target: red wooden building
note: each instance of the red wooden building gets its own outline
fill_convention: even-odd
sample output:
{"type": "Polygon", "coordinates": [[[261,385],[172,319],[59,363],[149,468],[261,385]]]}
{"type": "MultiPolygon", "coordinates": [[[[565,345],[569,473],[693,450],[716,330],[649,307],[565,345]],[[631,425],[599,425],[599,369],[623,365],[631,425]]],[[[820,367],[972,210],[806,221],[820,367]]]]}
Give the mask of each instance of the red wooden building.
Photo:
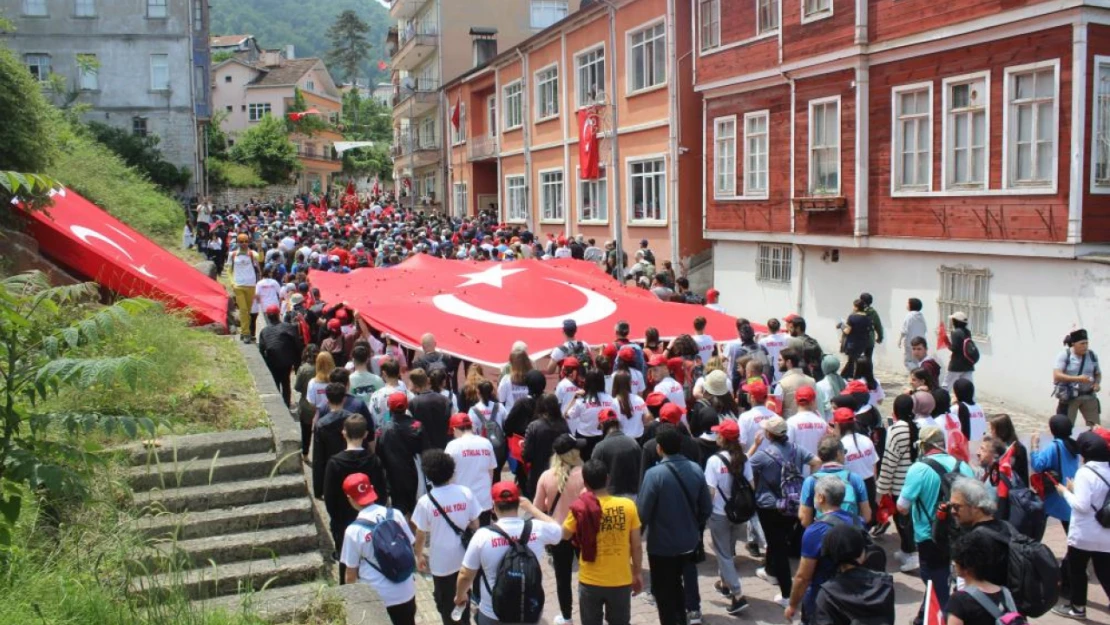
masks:
{"type": "Polygon", "coordinates": [[[694,0],[696,41],[695,86],[704,97],[703,216],[706,236],[714,245],[714,276],[726,308],[761,318],[799,312],[828,351],[835,352],[835,320],[845,317],[861,291],[871,292],[891,338],[875,351],[879,365],[902,367],[897,337],[908,297],[921,298],[931,328],[955,310],[966,310],[985,355],[975,380],[986,392],[1034,409],[1046,407],[1052,357],[1060,350],[1060,339],[1072,326],[1106,327],[1110,297],[1110,267],[1100,262],[1110,244],[1110,2],[1099,0],[694,0]],[[1020,373],[1005,364],[1032,357],[1035,365],[1020,373]]]}

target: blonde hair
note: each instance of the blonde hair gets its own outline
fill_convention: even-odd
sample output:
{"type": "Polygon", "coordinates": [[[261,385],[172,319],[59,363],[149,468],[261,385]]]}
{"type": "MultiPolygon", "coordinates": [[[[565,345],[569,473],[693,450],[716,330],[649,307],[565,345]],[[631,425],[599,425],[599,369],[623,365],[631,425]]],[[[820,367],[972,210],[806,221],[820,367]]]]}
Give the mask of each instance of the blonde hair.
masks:
{"type": "Polygon", "coordinates": [[[462,390],[463,397],[470,403],[476,403],[480,398],[478,388],[479,383],[485,379],[484,367],[477,363],[472,363],[468,368],[465,383],[462,390]]]}
{"type": "Polygon", "coordinates": [[[555,453],[551,459],[551,468],[556,478],[557,492],[562,493],[564,490],[570,474],[575,467],[581,466],[582,462],[580,453],[578,449],[573,449],[562,455],[555,453]]]}
{"type": "Polygon", "coordinates": [[[509,359],[510,375],[512,384],[520,386],[525,385],[525,375],[533,369],[532,362],[526,350],[513,350],[510,354],[509,359]]]}
{"type": "Polygon", "coordinates": [[[322,351],[316,356],[315,367],[315,380],[319,382],[328,382],[330,374],[336,367],[332,354],[327,351],[322,351]]]}
{"type": "Polygon", "coordinates": [[[704,370],[704,374],[707,375],[712,371],[718,370],[725,371],[725,364],[723,360],[720,356],[712,356],[705,365],[704,370]]]}

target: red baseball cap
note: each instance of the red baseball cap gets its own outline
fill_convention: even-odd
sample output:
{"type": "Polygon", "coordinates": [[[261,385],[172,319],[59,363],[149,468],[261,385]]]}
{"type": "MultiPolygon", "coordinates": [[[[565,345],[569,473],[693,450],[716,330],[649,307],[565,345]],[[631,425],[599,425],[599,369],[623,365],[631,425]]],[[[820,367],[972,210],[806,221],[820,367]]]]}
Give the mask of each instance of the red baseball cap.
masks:
{"type": "Polygon", "coordinates": [[[711,427],[711,431],[717,434],[722,438],[726,440],[736,440],[739,438],[740,430],[737,422],[731,419],[724,419],[719,425],[711,427]]]}
{"type": "Polygon", "coordinates": [[[339,330],[341,327],[341,323],[339,319],[333,318],[327,322],[327,330],[332,331],[339,330]]]}
{"type": "Polygon", "coordinates": [[[388,396],[387,403],[388,409],[392,412],[402,412],[408,409],[408,395],[404,392],[395,392],[388,396]]]}
{"type": "Polygon", "coordinates": [[[635,349],[629,346],[625,346],[619,350],[618,354],[618,358],[623,362],[628,363],[632,363],[635,361],[636,357],[635,349]]]}
{"type": "Polygon", "coordinates": [[[611,408],[602,408],[598,414],[598,422],[599,426],[604,424],[609,421],[619,421],[619,415],[611,408]]]}
{"type": "Polygon", "coordinates": [[[709,288],[706,293],[706,298],[709,303],[715,303],[719,297],[720,293],[717,289],[713,288],[709,288]]]}
{"type": "Polygon", "coordinates": [[[800,316],[795,313],[789,313],[782,318],[782,322],[783,321],[788,323],[795,319],[800,318],[798,317],[800,316]]]}
{"type": "Polygon", "coordinates": [[[602,355],[604,356],[611,362],[617,357],[618,349],[613,343],[609,343],[602,347],[602,355]]]}
{"type": "Polygon", "coordinates": [[[865,382],[861,380],[850,380],[842,393],[843,394],[869,393],[870,392],[865,382]]]}
{"type": "Polygon", "coordinates": [[[348,319],[348,314],[345,308],[341,308],[335,312],[335,318],[340,320],[344,320],[348,319]]]}
{"type": "Polygon", "coordinates": [[[491,495],[494,502],[509,503],[515,503],[520,501],[520,493],[519,489],[515,483],[510,481],[501,481],[494,484],[491,489],[491,495]]]}
{"type": "Polygon", "coordinates": [[[677,404],[673,403],[668,403],[663,406],[660,411],[660,419],[671,424],[678,424],[685,413],[685,410],[677,404]]]}
{"type": "Polygon", "coordinates": [[[799,402],[804,402],[809,403],[816,400],[816,390],[812,387],[804,386],[797,389],[795,393],[795,399],[799,402]]]}
{"type": "Polygon", "coordinates": [[[766,398],[768,393],[767,385],[761,380],[755,380],[742,386],[743,391],[757,398],[766,398]]]}
{"type": "Polygon", "coordinates": [[[665,394],[658,392],[653,392],[647,395],[645,402],[648,407],[659,407],[664,405],[668,400],[665,394]]]}
{"type": "Polygon", "coordinates": [[[665,356],[661,354],[657,354],[652,356],[647,365],[651,367],[663,366],[667,366],[668,362],[665,356]]]}
{"type": "Polygon", "coordinates": [[[473,428],[473,422],[468,414],[462,413],[456,413],[449,419],[449,428],[453,429],[458,428],[473,428]]]}
{"type": "Polygon", "coordinates": [[[575,370],[579,368],[580,364],[577,358],[572,356],[570,356],[563,359],[560,363],[561,368],[564,370],[575,370]]]}
{"type": "Polygon", "coordinates": [[[264,313],[268,316],[279,315],[280,313],[280,306],[273,304],[266,306],[264,313]]]}
{"type": "Polygon", "coordinates": [[[355,473],[346,477],[342,485],[343,491],[349,497],[358,505],[364,507],[374,503],[378,497],[367,475],[363,473],[355,473]]]}
{"type": "Polygon", "coordinates": [[[839,424],[855,423],[855,413],[852,409],[844,407],[836,409],[833,414],[833,423],[839,424]]]}

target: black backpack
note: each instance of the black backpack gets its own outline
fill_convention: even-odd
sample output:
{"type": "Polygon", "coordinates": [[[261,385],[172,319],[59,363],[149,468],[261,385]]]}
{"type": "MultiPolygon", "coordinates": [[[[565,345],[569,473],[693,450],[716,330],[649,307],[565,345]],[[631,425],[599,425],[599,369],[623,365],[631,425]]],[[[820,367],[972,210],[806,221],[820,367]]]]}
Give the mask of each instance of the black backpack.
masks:
{"type": "Polygon", "coordinates": [[[593,363],[593,359],[590,350],[586,348],[585,344],[581,341],[576,340],[567,341],[562,347],[566,357],[574,357],[583,367],[593,363]]]}
{"type": "Polygon", "coordinates": [[[1009,504],[1009,514],[1006,520],[1020,533],[1036,541],[1042,540],[1046,528],[1047,520],[1045,513],[1043,500],[1015,474],[1012,478],[1001,476],[1001,480],[1006,483],[1009,488],[1008,500],[1009,504]]]}
{"type": "MultiPolygon", "coordinates": [[[[1095,513],[1095,518],[1102,527],[1106,528],[1110,528],[1110,492],[1104,499],[1100,507],[1096,508],[1092,507],[1095,513]]],[[[1105,484],[1110,488],[1110,482],[1098,472],[1090,467],[1084,467],[1090,470],[1105,484]]]]}
{"type": "Polygon", "coordinates": [[[505,623],[537,623],[542,615],[545,599],[541,566],[533,551],[528,546],[532,531],[532,524],[529,519],[524,524],[520,538],[512,538],[494,523],[486,527],[508,541],[509,548],[499,563],[494,584],[491,588],[483,570],[482,576],[490,596],[492,607],[498,621],[505,623]]]}
{"type": "Polygon", "coordinates": [[[1008,547],[1007,576],[1005,587],[1009,588],[1021,614],[1035,618],[1047,613],[1056,603],[1059,595],[1060,570],[1053,552],[1045,545],[1021,533],[1014,526],[1009,526],[1009,536],[984,527],[972,531],[984,531],[991,538],[1008,547]]]}
{"type": "MultiPolygon", "coordinates": [[[[887,560],[886,552],[882,548],[875,544],[870,535],[862,526],[857,526],[861,535],[864,537],[864,558],[862,564],[863,567],[872,571],[882,573],[886,572],[887,560]]],[[[847,524],[844,520],[834,514],[826,514],[817,520],[830,526],[830,528],[847,524]]],[[[849,484],[848,488],[852,488],[849,484]]]]}
{"type": "Polygon", "coordinates": [[[422,358],[422,364],[424,364],[426,368],[426,373],[430,375],[435,370],[440,370],[446,373],[447,371],[447,365],[445,357],[441,353],[433,352],[430,354],[425,354],[422,358]]]}
{"type": "Polygon", "coordinates": [[[480,411],[475,412],[482,427],[482,431],[478,434],[488,439],[494,450],[496,460],[499,466],[503,465],[506,461],[508,454],[507,438],[501,426],[497,423],[496,418],[498,411],[501,407],[500,403],[494,402],[491,411],[489,421],[483,418],[480,411]]]}
{"type": "MultiPolygon", "coordinates": [[[[746,522],[752,518],[756,512],[755,496],[751,485],[742,473],[732,477],[731,493],[727,497],[718,483],[717,489],[725,503],[724,508],[725,514],[731,523],[737,524],[746,522]]],[[[717,457],[728,466],[729,462],[723,453],[717,453],[717,457]]]]}
{"type": "Polygon", "coordinates": [[[972,338],[969,335],[964,341],[962,347],[962,351],[965,359],[973,365],[978,363],[981,357],[980,351],[972,338]]]}
{"type": "Polygon", "coordinates": [[[925,517],[931,518],[931,525],[933,540],[945,558],[949,557],[950,547],[962,532],[960,527],[954,515],[950,514],[944,504],[950,500],[953,482],[964,475],[959,470],[963,463],[957,459],[953,471],[947,471],[943,465],[934,459],[926,457],[921,460],[937,473],[941,480],[940,490],[938,494],[937,507],[931,514],[926,511],[925,517]]]}

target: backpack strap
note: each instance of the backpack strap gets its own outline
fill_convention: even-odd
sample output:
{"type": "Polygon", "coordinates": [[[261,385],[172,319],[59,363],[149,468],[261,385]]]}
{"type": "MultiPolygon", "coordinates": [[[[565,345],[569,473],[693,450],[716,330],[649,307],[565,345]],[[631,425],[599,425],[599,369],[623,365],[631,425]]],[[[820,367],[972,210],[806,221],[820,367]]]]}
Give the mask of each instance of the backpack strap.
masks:
{"type": "MultiPolygon", "coordinates": [[[[995,603],[989,599],[984,591],[972,586],[965,586],[964,591],[980,605],[997,623],[1002,616],[1004,614],[995,603]]],[[[1003,592],[1003,596],[1006,607],[1012,611],[1017,611],[1012,609],[1013,599],[1009,592],[1005,587],[1001,587],[1003,592]]]]}
{"type": "Polygon", "coordinates": [[[430,501],[439,513],[440,515],[454,532],[459,536],[463,535],[463,530],[454,523],[442,507],[431,493],[431,488],[428,488],[426,493],[430,501]]]}
{"type": "MultiPolygon", "coordinates": [[[[1110,481],[1109,481],[1097,471],[1094,470],[1094,468],[1086,465],[1080,468],[1086,468],[1096,475],[1100,480],[1110,488],[1110,481]]],[[[1097,513],[1098,509],[1092,503],[1092,510],[1097,513]]]]}
{"type": "MultiPolygon", "coordinates": [[[[495,523],[485,526],[485,528],[497,534],[507,540],[511,549],[515,545],[522,544],[526,546],[530,539],[531,529],[531,519],[525,521],[521,535],[518,539],[514,539],[495,523]]],[[[479,574],[488,592],[492,595],[492,589],[484,572],[483,568],[479,574]]]]}
{"type": "Polygon", "coordinates": [[[673,463],[660,463],[664,466],[672,473],[676,480],[685,497],[691,514],[694,519],[696,526],[697,524],[697,510],[695,502],[689,491],[686,487],[673,463]]]}
{"type": "MultiPolygon", "coordinates": [[[[392,519],[392,509],[387,507],[386,514],[382,520],[376,523],[362,518],[358,518],[352,523],[368,530],[371,534],[383,523],[392,519]]],[[[364,562],[380,573],[384,575],[384,573],[381,569],[375,562],[364,556],[360,548],[359,553],[360,561],[364,562]]]]}

